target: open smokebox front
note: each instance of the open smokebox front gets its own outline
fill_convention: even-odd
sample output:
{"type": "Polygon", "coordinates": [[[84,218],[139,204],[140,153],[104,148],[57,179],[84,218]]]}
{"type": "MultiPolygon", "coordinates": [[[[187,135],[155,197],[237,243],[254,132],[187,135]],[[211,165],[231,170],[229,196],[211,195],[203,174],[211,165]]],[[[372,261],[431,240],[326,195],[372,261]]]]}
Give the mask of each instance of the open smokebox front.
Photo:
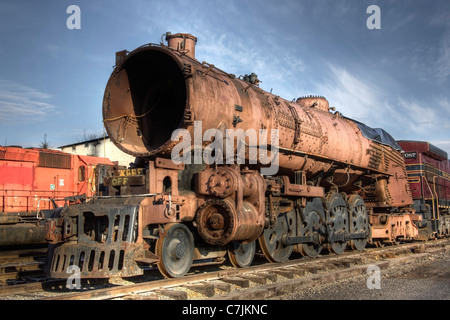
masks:
{"type": "Polygon", "coordinates": [[[116,68],[109,80],[105,90],[103,106],[103,114],[104,124],[110,138],[121,150],[129,154],[139,157],[151,156],[161,151],[163,147],[171,143],[171,136],[174,130],[180,127],[183,121],[184,110],[187,102],[187,90],[184,76],[175,56],[168,52],[155,47],[148,47],[128,55],[116,68]]]}

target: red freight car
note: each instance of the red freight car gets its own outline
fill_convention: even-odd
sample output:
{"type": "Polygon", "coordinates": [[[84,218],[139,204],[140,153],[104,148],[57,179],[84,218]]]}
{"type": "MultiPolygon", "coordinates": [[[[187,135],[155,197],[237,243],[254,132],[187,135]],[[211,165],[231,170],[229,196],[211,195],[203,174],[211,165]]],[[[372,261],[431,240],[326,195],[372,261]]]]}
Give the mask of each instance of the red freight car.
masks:
{"type": "Polygon", "coordinates": [[[404,157],[410,185],[414,201],[414,207],[417,213],[422,214],[423,218],[420,225],[424,237],[435,236],[441,236],[449,233],[450,225],[450,218],[449,214],[450,202],[450,164],[447,153],[441,149],[427,142],[417,141],[397,141],[404,151],[404,157]]]}
{"type": "Polygon", "coordinates": [[[98,157],[73,155],[54,150],[32,148],[28,149],[17,147],[0,147],[0,246],[8,245],[38,243],[44,243],[43,220],[43,213],[55,208],[63,206],[67,201],[67,197],[85,195],[89,197],[95,195],[98,190],[95,167],[100,164],[113,166],[110,160],[98,157]]]}

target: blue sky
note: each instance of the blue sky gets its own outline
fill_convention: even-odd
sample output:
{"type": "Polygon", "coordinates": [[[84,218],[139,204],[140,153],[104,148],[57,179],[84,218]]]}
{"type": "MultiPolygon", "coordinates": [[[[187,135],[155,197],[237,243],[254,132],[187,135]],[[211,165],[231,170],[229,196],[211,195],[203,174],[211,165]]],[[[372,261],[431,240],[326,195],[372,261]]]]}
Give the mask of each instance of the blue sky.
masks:
{"type": "Polygon", "coordinates": [[[116,51],[129,50],[150,42],[158,43],[166,31],[190,33],[198,37],[196,57],[237,76],[255,72],[261,81],[261,87],[289,100],[306,95],[322,95],[341,113],[371,126],[385,128],[396,140],[421,140],[430,142],[450,153],[450,1],[446,0],[389,0],[304,0],[282,1],[277,0],[163,1],[105,1],[59,0],[23,1],[1,0],[0,6],[0,145],[38,146],[44,139],[44,134],[53,147],[83,141],[84,135],[103,133],[101,110],[104,89],[113,67],[116,51]],[[70,16],[65,10],[72,4],[79,6],[81,13],[81,29],[69,30],[65,23],[70,16]],[[365,12],[370,5],[379,5],[381,16],[381,29],[368,30],[366,22],[371,15],[365,12]]]}

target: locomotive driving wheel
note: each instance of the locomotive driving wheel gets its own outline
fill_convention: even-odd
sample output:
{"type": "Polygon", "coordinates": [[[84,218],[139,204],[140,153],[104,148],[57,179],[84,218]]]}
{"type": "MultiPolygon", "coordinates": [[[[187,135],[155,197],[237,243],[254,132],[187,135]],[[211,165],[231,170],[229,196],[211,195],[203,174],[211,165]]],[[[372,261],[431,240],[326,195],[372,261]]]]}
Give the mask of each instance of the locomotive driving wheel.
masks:
{"type": "Polygon", "coordinates": [[[369,219],[366,206],[363,200],[360,196],[356,195],[351,195],[348,201],[349,207],[350,229],[350,233],[353,234],[360,233],[358,234],[367,233],[367,236],[363,238],[353,239],[349,242],[352,249],[362,251],[366,247],[369,227],[369,219]]]}
{"type": "Polygon", "coordinates": [[[256,240],[246,244],[236,241],[234,241],[229,244],[228,255],[232,265],[238,268],[242,268],[250,266],[253,261],[255,255],[256,245],[256,240]]]}
{"type": "Polygon", "coordinates": [[[327,224],[328,234],[329,250],[337,254],[341,254],[346,248],[347,244],[346,236],[348,233],[348,212],[346,203],[343,197],[340,193],[333,193],[327,197],[327,224]]]}
{"type": "Polygon", "coordinates": [[[277,219],[275,226],[273,228],[265,229],[262,235],[258,239],[261,249],[266,258],[271,262],[282,262],[288,260],[294,248],[294,245],[284,245],[282,240],[284,236],[290,236],[294,230],[295,212],[291,210],[291,212],[280,214],[277,219]]]}
{"type": "Polygon", "coordinates": [[[311,236],[315,239],[313,243],[307,243],[299,244],[297,248],[300,253],[305,256],[311,257],[315,257],[319,255],[323,247],[320,240],[321,234],[325,233],[324,232],[324,226],[321,220],[321,216],[325,216],[321,200],[317,199],[308,203],[301,215],[302,222],[300,228],[300,236],[311,236]]]}
{"type": "Polygon", "coordinates": [[[160,271],[164,276],[169,278],[176,277],[180,277],[187,273],[191,267],[193,261],[194,247],[194,241],[192,233],[184,224],[176,223],[172,223],[165,226],[165,234],[156,241],[156,254],[160,259],[157,264],[160,271]]]}

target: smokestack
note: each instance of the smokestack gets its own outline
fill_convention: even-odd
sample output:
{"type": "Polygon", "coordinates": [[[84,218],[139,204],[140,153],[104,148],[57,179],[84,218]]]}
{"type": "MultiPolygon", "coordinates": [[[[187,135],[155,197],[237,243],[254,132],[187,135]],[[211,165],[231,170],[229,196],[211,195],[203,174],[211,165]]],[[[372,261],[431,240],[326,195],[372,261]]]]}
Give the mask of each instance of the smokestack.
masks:
{"type": "Polygon", "coordinates": [[[190,34],[186,34],[182,33],[173,34],[167,33],[166,35],[166,39],[168,43],[168,47],[173,49],[179,52],[183,53],[187,56],[193,59],[195,59],[195,46],[197,41],[196,37],[190,34]]]}

